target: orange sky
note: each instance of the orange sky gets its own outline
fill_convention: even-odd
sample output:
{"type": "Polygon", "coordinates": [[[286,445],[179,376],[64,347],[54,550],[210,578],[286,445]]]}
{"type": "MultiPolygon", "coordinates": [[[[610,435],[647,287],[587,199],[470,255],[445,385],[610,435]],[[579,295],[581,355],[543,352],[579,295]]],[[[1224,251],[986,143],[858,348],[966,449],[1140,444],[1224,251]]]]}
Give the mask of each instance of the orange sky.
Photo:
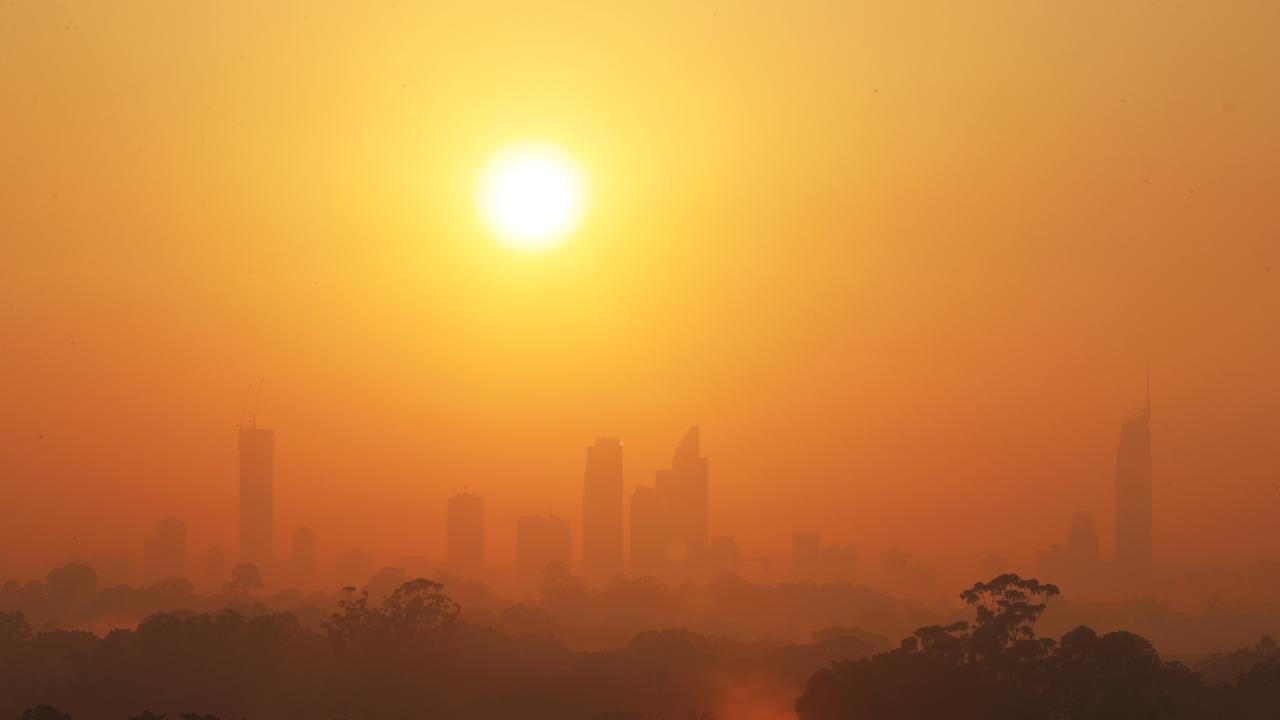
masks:
{"type": "Polygon", "coordinates": [[[235,425],[246,385],[265,378],[260,422],[277,430],[278,548],[298,523],[316,528],[323,557],[358,544],[387,560],[410,553],[442,557],[444,499],[468,485],[487,498],[494,559],[510,557],[517,514],[555,511],[577,523],[584,448],[599,433],[624,438],[628,484],[650,483],[687,424],[700,423],[711,464],[713,534],[735,534],[745,554],[786,553],[794,529],[860,546],[867,565],[890,544],[952,567],[962,581],[992,549],[1028,563],[1035,549],[1064,539],[1071,510],[1092,510],[1110,555],[1112,468],[1119,424],[1142,404],[1144,363],[1150,356],[1154,396],[1156,566],[1280,554],[1280,378],[1280,4],[1273,2],[845,2],[451,3],[9,2],[0,3],[0,533],[5,575],[36,576],[73,551],[140,554],[141,538],[160,515],[176,513],[190,524],[193,568],[210,542],[235,547],[235,425]],[[590,174],[592,201],[584,226],[564,247],[534,255],[510,252],[485,235],[470,197],[477,172],[502,145],[533,138],[559,144],[590,174]]]}

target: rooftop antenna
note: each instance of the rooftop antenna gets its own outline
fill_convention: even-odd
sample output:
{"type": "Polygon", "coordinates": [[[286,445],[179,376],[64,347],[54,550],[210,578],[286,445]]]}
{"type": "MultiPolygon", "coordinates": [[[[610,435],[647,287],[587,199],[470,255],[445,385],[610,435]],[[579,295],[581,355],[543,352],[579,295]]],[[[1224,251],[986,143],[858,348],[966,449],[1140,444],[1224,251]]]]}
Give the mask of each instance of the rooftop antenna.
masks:
{"type": "Polygon", "coordinates": [[[261,378],[259,384],[252,416],[251,425],[251,429],[256,429],[256,417],[260,403],[263,381],[261,378]]]}

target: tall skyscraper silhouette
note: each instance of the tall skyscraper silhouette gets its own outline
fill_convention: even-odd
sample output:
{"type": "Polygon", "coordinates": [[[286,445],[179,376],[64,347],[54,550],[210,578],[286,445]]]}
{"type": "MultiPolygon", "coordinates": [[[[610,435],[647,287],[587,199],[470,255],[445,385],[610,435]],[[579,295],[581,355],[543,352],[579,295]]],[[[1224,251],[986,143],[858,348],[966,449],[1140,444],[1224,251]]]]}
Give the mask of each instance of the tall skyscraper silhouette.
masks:
{"type": "Polygon", "coordinates": [[[1143,580],[1150,576],[1152,565],[1152,451],[1150,386],[1148,377],[1147,406],[1122,425],[1120,438],[1116,454],[1115,565],[1122,577],[1132,580],[1143,580]]]}
{"type": "Polygon", "coordinates": [[[301,589],[310,589],[314,587],[316,576],[316,544],[315,533],[308,527],[298,527],[293,531],[291,551],[288,561],[288,581],[293,587],[301,589]]]}
{"type": "Polygon", "coordinates": [[[450,571],[467,578],[478,578],[483,575],[485,554],[484,503],[480,497],[469,491],[454,496],[448,501],[446,523],[446,563],[450,571]]]}
{"type": "Polygon", "coordinates": [[[709,540],[709,482],[708,459],[700,455],[700,432],[698,426],[692,426],[684,435],[677,447],[669,470],[659,470],[656,475],[655,487],[663,507],[665,526],[664,559],[674,577],[681,580],[698,578],[706,574],[706,557],[709,540]]]}
{"type": "Polygon", "coordinates": [[[1101,564],[1099,554],[1099,540],[1090,513],[1077,510],[1072,516],[1065,548],[1055,544],[1047,550],[1042,550],[1037,553],[1036,571],[1040,576],[1053,578],[1055,583],[1075,597],[1087,597],[1099,587],[1101,564]]]}
{"type": "Polygon", "coordinates": [[[728,536],[720,536],[711,539],[708,550],[708,577],[713,578],[724,576],[736,576],[738,572],[738,549],[735,538],[728,536]]]}
{"type": "Polygon", "coordinates": [[[665,535],[663,519],[663,511],[657,491],[653,488],[638,486],[632,491],[630,509],[630,574],[634,577],[662,577],[664,573],[664,551],[665,535]]]}
{"type": "Polygon", "coordinates": [[[553,516],[528,515],[519,518],[517,524],[517,541],[516,554],[517,578],[524,589],[537,588],[541,583],[545,570],[553,563],[563,563],[567,568],[571,561],[571,536],[568,522],[553,516]]]}
{"type": "Polygon", "coordinates": [[[709,536],[709,484],[708,459],[700,455],[700,432],[698,426],[692,426],[685,433],[675,451],[671,468],[657,471],[653,488],[637,487],[633,490],[631,502],[631,574],[636,577],[651,576],[678,581],[705,579],[713,571],[708,562],[709,536]]]}
{"type": "Polygon", "coordinates": [[[148,583],[169,578],[185,578],[187,574],[187,527],[174,516],[167,516],[159,521],[155,527],[154,535],[144,539],[143,560],[144,577],[148,583]]]}
{"type": "Polygon", "coordinates": [[[274,475],[273,471],[274,437],[272,430],[258,428],[252,425],[239,430],[239,561],[256,564],[265,577],[274,569],[274,525],[273,521],[274,499],[274,475]]]}
{"type": "Polygon", "coordinates": [[[821,547],[820,536],[815,533],[794,533],[792,543],[792,576],[798,582],[815,584],[819,583],[821,575],[821,547]]]}
{"type": "Polygon", "coordinates": [[[624,572],[623,544],[624,534],[623,447],[618,439],[601,437],[587,451],[583,490],[582,541],[582,564],[584,576],[595,581],[605,581],[624,572]]]}

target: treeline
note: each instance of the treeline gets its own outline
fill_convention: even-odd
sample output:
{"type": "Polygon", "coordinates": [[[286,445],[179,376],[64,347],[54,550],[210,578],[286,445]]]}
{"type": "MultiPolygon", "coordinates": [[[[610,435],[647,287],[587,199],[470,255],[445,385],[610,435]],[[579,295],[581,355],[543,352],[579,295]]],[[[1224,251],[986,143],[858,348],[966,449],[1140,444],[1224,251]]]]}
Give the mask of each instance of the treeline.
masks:
{"type": "MultiPolygon", "coordinates": [[[[182,611],[153,613],[132,629],[115,630],[100,637],[87,631],[48,629],[36,633],[21,611],[0,612],[0,717],[51,720],[230,718],[570,718],[614,720],[734,718],[744,706],[759,714],[815,720],[855,717],[879,720],[958,718],[1069,720],[1175,718],[1242,720],[1277,717],[1280,712],[1280,652],[1271,640],[1189,666],[1161,659],[1149,641],[1127,631],[1102,634],[1081,626],[1054,639],[1037,636],[1035,627],[1058,588],[1009,574],[975,586],[961,595],[973,619],[919,628],[890,652],[874,634],[837,627],[815,633],[808,644],[770,644],[669,629],[640,632],[619,648],[577,651],[551,635],[470,621],[437,581],[417,579],[404,582],[382,597],[348,588],[321,622],[307,623],[296,614],[249,603],[212,612],[182,611]]],[[[512,604],[501,615],[557,614],[581,607],[555,593],[577,592],[553,572],[544,586],[542,607],[512,604]]]]}
{"type": "Polygon", "coordinates": [[[1280,653],[1271,638],[1264,638],[1253,648],[1211,658],[1198,666],[1198,672],[1180,663],[1162,661],[1152,644],[1136,634],[1120,631],[1101,634],[1081,625],[1056,639],[1037,637],[1034,627],[1058,588],[1009,574],[976,585],[961,597],[977,611],[974,621],[920,628],[896,650],[858,661],[840,662],[815,674],[796,705],[800,720],[831,720],[850,717],[903,720],[948,719],[1147,720],[1170,718],[1201,720],[1260,720],[1280,717],[1280,653]]]}
{"type": "Polygon", "coordinates": [[[789,701],[812,672],[837,660],[869,656],[876,648],[862,633],[832,629],[818,635],[813,643],[764,649],[759,645],[676,630],[640,633],[621,649],[591,652],[573,651],[558,640],[465,622],[458,607],[433,580],[409,580],[377,604],[365,593],[349,592],[317,631],[304,627],[292,613],[268,611],[247,615],[229,608],[215,613],[169,612],[151,615],[133,629],[113,631],[101,638],[84,631],[55,630],[35,634],[20,613],[0,614],[0,717],[18,717],[42,704],[80,720],[136,718],[146,711],[175,718],[183,711],[229,718],[609,718],[714,717],[727,694],[742,686],[761,686],[789,701]]]}
{"type": "MultiPolygon", "coordinates": [[[[702,634],[747,640],[804,642],[812,631],[833,626],[860,627],[886,637],[901,637],[922,625],[950,618],[941,610],[883,595],[869,588],[845,583],[819,586],[802,584],[759,585],[729,575],[708,583],[672,586],[651,578],[617,578],[602,586],[589,586],[562,565],[549,566],[539,587],[520,598],[502,598],[481,583],[438,572],[429,576],[445,585],[450,596],[462,606],[463,619],[472,624],[497,627],[511,634],[534,634],[558,637],[574,649],[602,649],[624,646],[636,633],[679,626],[702,634]]],[[[73,562],[50,571],[43,581],[9,582],[0,588],[0,612],[22,612],[35,630],[88,629],[102,634],[116,627],[132,627],[149,615],[178,608],[213,614],[229,607],[243,614],[260,614],[268,610],[291,612],[307,629],[317,629],[342,599],[338,592],[302,592],[293,588],[265,595],[252,579],[252,566],[238,567],[220,592],[198,593],[187,580],[169,579],[144,587],[121,586],[100,587],[93,569],[73,562]]],[[[390,567],[379,570],[361,587],[377,603],[411,578],[404,570],[390,567]]]]}

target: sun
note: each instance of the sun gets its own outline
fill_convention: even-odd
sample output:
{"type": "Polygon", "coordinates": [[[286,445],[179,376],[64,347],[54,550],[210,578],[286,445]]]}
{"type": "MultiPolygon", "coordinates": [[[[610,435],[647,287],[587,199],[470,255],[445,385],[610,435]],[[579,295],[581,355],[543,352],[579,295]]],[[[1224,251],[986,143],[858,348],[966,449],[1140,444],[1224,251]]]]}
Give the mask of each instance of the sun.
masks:
{"type": "Polygon", "coordinates": [[[558,245],[577,228],[585,211],[586,201],[586,184],[584,174],[569,156],[551,144],[527,143],[505,148],[494,157],[480,175],[477,192],[478,209],[483,222],[501,243],[511,248],[526,251],[541,251],[558,245]]]}

